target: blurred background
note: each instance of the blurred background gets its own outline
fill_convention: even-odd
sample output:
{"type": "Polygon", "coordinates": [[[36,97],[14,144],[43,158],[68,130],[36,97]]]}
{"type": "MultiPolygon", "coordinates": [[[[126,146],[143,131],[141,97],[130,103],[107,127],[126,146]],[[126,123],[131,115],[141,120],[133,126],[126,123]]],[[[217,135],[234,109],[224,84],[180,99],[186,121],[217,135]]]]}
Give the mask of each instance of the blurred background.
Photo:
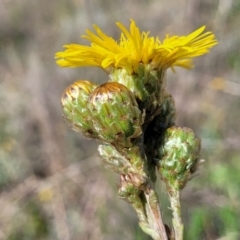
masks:
{"type": "MultiPolygon", "coordinates": [[[[138,221],[135,213],[131,207],[117,197],[118,176],[103,167],[97,152],[97,142],[85,138],[69,129],[62,118],[60,99],[62,93],[67,86],[78,79],[88,79],[102,84],[109,77],[99,68],[80,68],[64,69],[57,66],[54,59],[55,52],[63,50],[62,45],[69,43],[87,43],[79,37],[85,33],[86,28],[92,29],[92,25],[96,24],[106,33],[118,40],[120,31],[114,23],[118,20],[128,27],[130,22],[130,18],[134,19],[141,30],[150,31],[152,36],[159,36],[162,40],[168,32],[171,35],[185,35],[203,25],[215,33],[219,43],[209,54],[195,60],[195,68],[190,71],[178,68],[176,73],[168,72],[168,90],[175,98],[177,109],[177,125],[192,128],[202,140],[202,157],[205,161],[194,178],[188,184],[182,194],[183,217],[185,225],[185,239],[190,240],[235,240],[240,239],[240,91],[240,33],[239,29],[240,13],[240,1],[224,0],[121,0],[110,1],[104,0],[32,0],[0,0],[0,240],[102,240],[146,240],[150,238],[143,233],[138,226],[138,221]]],[[[171,213],[165,189],[160,184],[159,193],[165,221],[171,224],[171,213]]]]}

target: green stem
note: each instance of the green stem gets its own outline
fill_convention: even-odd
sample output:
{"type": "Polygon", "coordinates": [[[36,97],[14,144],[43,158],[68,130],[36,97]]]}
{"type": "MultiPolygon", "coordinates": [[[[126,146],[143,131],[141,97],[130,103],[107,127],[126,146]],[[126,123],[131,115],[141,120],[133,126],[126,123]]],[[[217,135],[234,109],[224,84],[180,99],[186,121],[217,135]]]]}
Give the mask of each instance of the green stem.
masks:
{"type": "Polygon", "coordinates": [[[139,143],[130,148],[120,149],[121,153],[128,159],[131,165],[135,170],[135,174],[129,172],[129,176],[122,176],[122,184],[129,182],[127,185],[130,186],[133,184],[135,186],[136,190],[131,187],[127,187],[123,188],[124,190],[121,194],[123,198],[129,202],[133,206],[137,213],[139,218],[139,224],[143,231],[149,235],[155,240],[168,240],[168,238],[164,224],[162,218],[160,210],[158,197],[154,189],[151,180],[155,178],[150,175],[154,173],[149,171],[148,163],[144,152],[143,147],[140,141],[137,142],[139,143]],[[136,192],[137,189],[142,190],[137,194],[139,195],[133,194],[133,190],[136,192]]]}
{"type": "MultiPolygon", "coordinates": [[[[144,176],[146,182],[139,187],[143,189],[143,194],[144,196],[142,201],[144,205],[146,213],[147,220],[147,224],[144,224],[145,228],[144,231],[150,235],[155,240],[168,240],[166,230],[162,218],[160,209],[158,196],[153,188],[153,185],[151,179],[154,179],[153,172],[149,171],[148,162],[145,154],[143,150],[144,149],[142,144],[140,141],[132,148],[128,148],[127,154],[132,165],[136,168],[138,173],[141,173],[140,176],[144,176]]],[[[144,229],[143,225],[140,224],[143,230],[144,229]]],[[[139,181],[140,183],[142,179],[140,177],[139,181]]]]}
{"type": "Polygon", "coordinates": [[[181,213],[180,195],[180,191],[176,189],[173,188],[171,191],[171,193],[169,195],[170,201],[173,217],[172,221],[175,235],[175,240],[183,240],[183,236],[184,226],[182,222],[181,213]]]}
{"type": "Polygon", "coordinates": [[[168,238],[164,224],[162,218],[159,203],[158,197],[156,193],[152,188],[148,187],[144,192],[144,195],[146,199],[146,210],[148,221],[149,227],[150,225],[153,230],[154,228],[154,232],[159,233],[155,236],[152,236],[154,240],[168,240],[168,238]]]}

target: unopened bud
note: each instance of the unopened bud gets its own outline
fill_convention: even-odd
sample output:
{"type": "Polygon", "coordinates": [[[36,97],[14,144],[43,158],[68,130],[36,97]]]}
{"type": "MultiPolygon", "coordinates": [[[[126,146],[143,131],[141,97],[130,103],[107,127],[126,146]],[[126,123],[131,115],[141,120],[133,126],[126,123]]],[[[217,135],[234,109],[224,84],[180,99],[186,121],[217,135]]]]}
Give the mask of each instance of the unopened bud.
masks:
{"type": "Polygon", "coordinates": [[[65,91],[62,96],[61,102],[65,119],[69,122],[70,127],[74,130],[82,133],[86,136],[89,137],[93,137],[93,138],[97,137],[95,130],[92,123],[92,118],[87,106],[88,99],[91,92],[98,86],[93,83],[89,81],[85,80],[79,80],[70,85],[65,91]]]}
{"type": "Polygon", "coordinates": [[[88,107],[93,117],[93,124],[95,128],[98,132],[99,138],[104,141],[110,143],[116,142],[121,143],[127,143],[131,139],[140,136],[142,132],[141,128],[142,122],[143,124],[142,114],[138,107],[138,105],[133,94],[124,85],[114,82],[108,82],[96,88],[92,93],[89,99],[88,107]]]}
{"type": "Polygon", "coordinates": [[[157,163],[159,172],[163,180],[164,180],[168,187],[174,188],[176,190],[182,189],[195,171],[199,160],[200,148],[200,139],[196,138],[192,130],[187,128],[173,127],[167,129],[164,135],[161,143],[158,149],[158,159],[157,163]]]}

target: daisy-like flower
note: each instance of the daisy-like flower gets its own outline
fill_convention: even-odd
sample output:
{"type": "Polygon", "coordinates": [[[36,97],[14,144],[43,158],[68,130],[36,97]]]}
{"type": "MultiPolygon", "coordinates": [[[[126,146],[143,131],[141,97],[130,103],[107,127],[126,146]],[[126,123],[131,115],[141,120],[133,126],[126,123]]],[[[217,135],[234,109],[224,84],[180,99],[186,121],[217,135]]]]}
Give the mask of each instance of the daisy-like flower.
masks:
{"type": "Polygon", "coordinates": [[[148,32],[141,32],[132,19],[129,32],[120,22],[115,23],[122,31],[119,42],[103,33],[99,27],[95,25],[93,26],[96,32],[96,34],[89,30],[86,31],[87,35],[81,36],[91,42],[91,46],[87,46],[76,44],[65,45],[66,51],[56,53],[57,64],[63,67],[99,66],[109,72],[113,69],[126,69],[128,73],[137,72],[140,64],[150,65],[151,69],[164,70],[177,66],[189,69],[193,67],[192,58],[200,56],[208,53],[209,49],[218,43],[213,33],[211,32],[204,32],[205,26],[201,27],[187,36],[168,36],[162,41],[158,38],[150,37],[148,32]]]}

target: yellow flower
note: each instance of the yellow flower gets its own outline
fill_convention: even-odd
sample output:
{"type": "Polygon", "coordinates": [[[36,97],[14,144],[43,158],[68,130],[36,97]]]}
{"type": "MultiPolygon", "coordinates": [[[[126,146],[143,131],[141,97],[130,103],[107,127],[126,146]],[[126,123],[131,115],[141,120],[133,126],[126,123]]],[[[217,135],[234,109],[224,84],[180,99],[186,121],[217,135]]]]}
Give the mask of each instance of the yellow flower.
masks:
{"type": "Polygon", "coordinates": [[[87,29],[87,35],[82,37],[89,40],[91,42],[91,46],[87,46],[75,44],[65,45],[66,51],[56,53],[57,64],[63,67],[97,66],[109,71],[113,68],[124,68],[131,72],[133,71],[137,72],[139,64],[150,64],[152,69],[166,69],[170,67],[173,68],[177,66],[189,69],[192,67],[192,58],[208,53],[208,50],[218,43],[213,33],[209,32],[203,33],[205,26],[203,26],[187,36],[175,36],[169,37],[168,34],[162,42],[159,38],[149,37],[149,32],[141,32],[132,19],[129,32],[120,22],[115,23],[122,31],[119,42],[116,41],[102,32],[98,26],[94,25],[94,27],[96,34],[87,29]]]}

